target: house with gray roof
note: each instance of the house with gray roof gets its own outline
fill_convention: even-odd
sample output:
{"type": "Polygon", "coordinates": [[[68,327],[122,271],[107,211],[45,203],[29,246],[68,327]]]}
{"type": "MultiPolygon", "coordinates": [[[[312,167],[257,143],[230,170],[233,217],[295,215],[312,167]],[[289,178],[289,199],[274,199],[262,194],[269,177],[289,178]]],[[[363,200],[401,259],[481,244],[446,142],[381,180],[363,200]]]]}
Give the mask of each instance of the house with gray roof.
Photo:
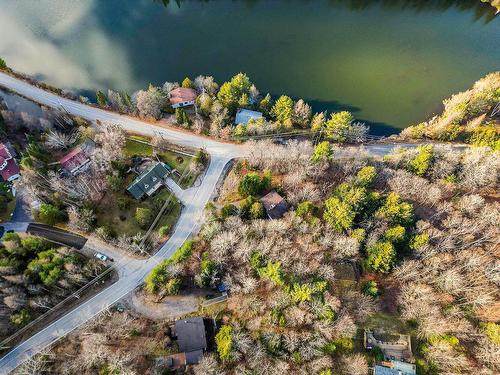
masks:
{"type": "Polygon", "coordinates": [[[170,167],[164,163],[160,162],[155,162],[157,163],[152,164],[149,168],[137,177],[127,189],[127,190],[134,198],[139,200],[146,196],[150,196],[154,194],[160,187],[164,185],[165,179],[169,175],[170,171],[170,167]]]}
{"type": "Polygon", "coordinates": [[[207,348],[207,344],[206,329],[203,317],[196,317],[176,321],[174,328],[178,343],[179,349],[181,352],[185,353],[186,363],[189,364],[198,364],[207,348]]]}
{"type": "Polygon", "coordinates": [[[235,120],[235,124],[238,125],[240,124],[247,125],[250,120],[253,119],[258,119],[263,118],[263,114],[260,112],[250,110],[246,109],[243,109],[239,108],[236,114],[235,120]]]}
{"type": "Polygon", "coordinates": [[[374,375],[416,375],[416,366],[417,365],[401,361],[394,360],[390,361],[386,361],[379,364],[374,367],[374,375]]]}
{"type": "Polygon", "coordinates": [[[284,198],[279,195],[276,191],[272,191],[260,199],[260,201],[263,205],[267,214],[270,219],[278,219],[282,217],[288,210],[288,205],[284,198]]]}

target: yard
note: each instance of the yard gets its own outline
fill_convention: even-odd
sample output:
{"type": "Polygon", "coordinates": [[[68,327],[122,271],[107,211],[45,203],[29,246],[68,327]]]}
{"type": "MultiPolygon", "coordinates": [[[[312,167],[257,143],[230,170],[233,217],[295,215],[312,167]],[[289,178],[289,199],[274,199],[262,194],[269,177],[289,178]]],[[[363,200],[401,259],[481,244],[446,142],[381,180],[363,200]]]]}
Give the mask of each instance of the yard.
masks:
{"type": "Polygon", "coordinates": [[[97,223],[97,227],[108,227],[117,236],[125,235],[128,237],[132,237],[138,233],[147,231],[147,227],[151,224],[165,202],[169,201],[168,207],[157,224],[155,229],[161,228],[167,226],[170,230],[175,224],[181,212],[181,205],[177,198],[166,188],[162,188],[157,194],[143,201],[139,201],[132,198],[125,190],[120,192],[108,192],[96,209],[97,223]],[[136,218],[136,212],[138,208],[147,209],[153,214],[147,224],[149,225],[141,227],[136,218]]]}
{"type": "Polygon", "coordinates": [[[8,185],[4,183],[0,183],[0,223],[4,223],[9,221],[12,214],[15,208],[16,204],[16,199],[12,194],[8,185]]]}
{"type": "MultiPolygon", "coordinates": [[[[160,159],[174,169],[178,171],[180,176],[173,174],[172,178],[184,189],[191,187],[196,179],[197,175],[189,174],[189,167],[194,158],[174,151],[165,151],[157,154],[160,159]],[[182,177],[185,173],[186,175],[182,177]]],[[[153,157],[153,148],[149,143],[150,139],[139,136],[130,136],[127,140],[124,152],[127,157],[140,156],[149,157],[153,157]]]]}

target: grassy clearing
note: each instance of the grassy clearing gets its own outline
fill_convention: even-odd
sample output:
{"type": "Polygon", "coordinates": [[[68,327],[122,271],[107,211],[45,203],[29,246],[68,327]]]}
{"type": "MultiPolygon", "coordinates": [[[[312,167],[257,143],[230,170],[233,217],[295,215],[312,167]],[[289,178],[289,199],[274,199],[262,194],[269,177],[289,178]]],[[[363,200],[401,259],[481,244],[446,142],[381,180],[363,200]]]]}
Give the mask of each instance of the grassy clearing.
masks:
{"type": "Polygon", "coordinates": [[[396,334],[406,334],[410,333],[408,327],[400,320],[396,317],[388,314],[380,313],[381,312],[374,314],[368,318],[363,328],[372,329],[376,329],[380,331],[384,331],[390,336],[396,334]]]}
{"type": "Polygon", "coordinates": [[[4,210],[0,210],[0,223],[4,223],[10,221],[11,215],[13,212],[15,208],[16,204],[16,200],[14,196],[9,192],[10,193],[6,193],[6,198],[10,200],[6,203],[6,207],[4,210]]]}
{"type": "MultiPolygon", "coordinates": [[[[136,156],[149,157],[153,157],[153,148],[149,144],[145,144],[142,142],[149,142],[149,139],[141,136],[131,136],[126,140],[126,144],[124,151],[125,156],[130,158],[136,156]]],[[[193,158],[189,156],[178,153],[174,151],[166,151],[158,154],[159,159],[179,172],[181,176],[188,171],[193,158]]],[[[181,179],[175,175],[172,175],[172,179],[178,183],[184,189],[189,188],[194,182],[197,176],[192,175],[190,174],[181,179]]]]}
{"type": "Polygon", "coordinates": [[[181,212],[181,204],[175,196],[171,196],[170,190],[163,188],[154,196],[149,198],[144,201],[138,201],[129,196],[126,191],[116,193],[108,192],[101,203],[98,207],[96,212],[97,220],[97,227],[106,226],[112,229],[117,236],[124,235],[131,237],[140,232],[144,233],[148,228],[141,229],[135,217],[135,213],[138,207],[151,209],[156,216],[165,202],[170,199],[169,205],[158,224],[157,228],[168,225],[171,229],[176,222],[181,212]],[[125,209],[121,209],[116,203],[119,198],[126,200],[129,206],[125,209]]]}

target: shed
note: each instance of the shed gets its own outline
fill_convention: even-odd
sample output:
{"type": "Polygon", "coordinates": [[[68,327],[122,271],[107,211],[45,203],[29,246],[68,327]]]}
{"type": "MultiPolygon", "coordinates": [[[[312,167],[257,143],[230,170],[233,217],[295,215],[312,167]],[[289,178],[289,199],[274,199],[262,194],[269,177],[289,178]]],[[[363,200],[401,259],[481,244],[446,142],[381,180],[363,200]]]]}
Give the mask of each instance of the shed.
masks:
{"type": "Polygon", "coordinates": [[[164,163],[160,162],[156,162],[134,180],[127,190],[135,199],[142,199],[145,195],[150,196],[152,195],[163,185],[165,177],[170,173],[169,167],[164,163]]]}
{"type": "Polygon", "coordinates": [[[237,111],[235,119],[235,125],[242,124],[246,125],[252,119],[258,119],[263,118],[263,114],[260,112],[250,110],[246,109],[241,109],[241,108],[237,110],[237,111]]]}
{"type": "Polygon", "coordinates": [[[176,334],[180,351],[185,353],[187,364],[195,364],[199,362],[204,352],[207,348],[206,330],[203,318],[199,317],[179,320],[175,322],[175,334],[176,334]]]}
{"type": "Polygon", "coordinates": [[[272,191],[260,199],[260,201],[263,205],[269,218],[272,219],[278,219],[282,217],[288,210],[288,205],[284,198],[279,195],[276,191],[272,191]]]}

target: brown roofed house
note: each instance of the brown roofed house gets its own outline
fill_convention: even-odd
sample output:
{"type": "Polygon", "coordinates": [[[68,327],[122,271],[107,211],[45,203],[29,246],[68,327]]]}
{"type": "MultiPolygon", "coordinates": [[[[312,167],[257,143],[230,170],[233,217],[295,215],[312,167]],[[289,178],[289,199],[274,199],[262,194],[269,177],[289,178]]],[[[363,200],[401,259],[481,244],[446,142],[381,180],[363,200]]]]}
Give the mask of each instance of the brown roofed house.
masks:
{"type": "Polygon", "coordinates": [[[171,90],[168,95],[170,103],[173,108],[185,107],[187,106],[194,105],[196,99],[198,95],[195,89],[190,88],[186,88],[181,87],[171,90]]]}
{"type": "Polygon", "coordinates": [[[263,205],[269,218],[272,219],[278,219],[282,217],[288,210],[288,205],[284,198],[279,195],[276,191],[272,191],[260,199],[260,201],[263,205]]]}
{"type": "Polygon", "coordinates": [[[61,159],[60,158],[59,163],[65,171],[73,175],[77,175],[77,174],[86,170],[89,165],[91,160],[90,157],[95,147],[94,142],[89,139],[81,145],[77,147],[67,154],[61,159]]]}

